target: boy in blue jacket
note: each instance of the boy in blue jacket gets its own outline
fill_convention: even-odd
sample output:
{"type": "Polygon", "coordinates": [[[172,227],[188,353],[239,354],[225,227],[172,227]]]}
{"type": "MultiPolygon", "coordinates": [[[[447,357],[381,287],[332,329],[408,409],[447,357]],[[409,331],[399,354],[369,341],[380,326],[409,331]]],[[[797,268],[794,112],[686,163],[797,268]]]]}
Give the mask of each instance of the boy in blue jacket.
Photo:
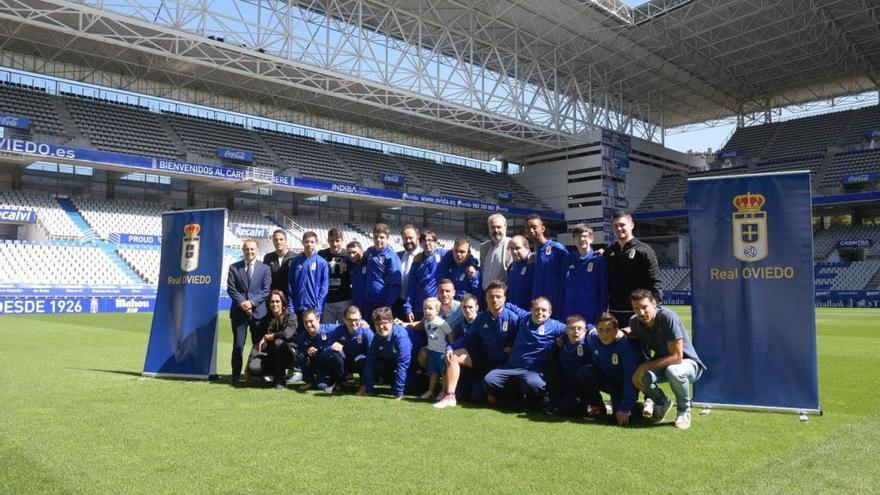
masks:
{"type": "Polygon", "coordinates": [[[373,233],[374,245],[368,249],[364,255],[364,298],[363,309],[366,314],[371,314],[374,309],[381,307],[393,307],[399,298],[402,279],[400,259],[397,254],[389,245],[390,230],[387,224],[379,223],[374,226],[373,233]]]}
{"type": "Polygon", "coordinates": [[[511,252],[513,260],[508,271],[507,301],[521,308],[529,307],[531,301],[531,297],[535,273],[535,264],[534,259],[530,259],[532,254],[529,248],[528,240],[523,235],[514,235],[510,241],[508,247],[511,252]]]}
{"type": "Polygon", "coordinates": [[[576,416],[584,413],[592,396],[588,396],[582,389],[578,380],[579,372],[582,367],[591,364],[591,353],[586,341],[588,331],[592,331],[594,327],[586,322],[583,316],[578,314],[567,317],[566,322],[566,336],[562,338],[558,350],[558,362],[561,378],[554,385],[560,386],[559,394],[561,398],[556,410],[559,414],[567,416],[576,416]]]}
{"type": "Polygon", "coordinates": [[[416,256],[409,273],[409,279],[407,287],[407,293],[404,301],[403,308],[409,322],[419,321],[423,318],[422,309],[422,302],[428,297],[437,297],[437,286],[440,279],[436,276],[438,268],[447,250],[437,247],[436,234],[430,230],[425,230],[420,235],[420,243],[423,251],[416,256]]]}
{"type": "Polygon", "coordinates": [[[304,251],[290,261],[288,278],[289,282],[288,294],[289,298],[289,310],[296,313],[299,325],[303,325],[303,312],[308,309],[315,309],[319,314],[323,310],[324,304],[329,288],[329,266],[325,259],[319,255],[316,248],[317,244],[317,235],[310,231],[304,234],[302,241],[304,251]]]}
{"type": "Polygon", "coordinates": [[[608,283],[606,258],[593,250],[591,246],[593,239],[593,230],[586,224],[577,224],[572,231],[573,237],[577,250],[570,253],[564,263],[563,304],[561,315],[565,318],[577,314],[583,316],[588,324],[594,324],[598,318],[608,307],[608,283]]]}
{"type": "Polygon", "coordinates": [[[462,296],[466,293],[473,294],[481,302],[483,297],[479,270],[477,270],[478,262],[472,255],[470,249],[470,241],[463,237],[456,239],[452,250],[446,253],[437,269],[437,280],[448,279],[455,284],[455,299],[460,301],[462,296]]]}
{"type": "Polygon", "coordinates": [[[374,333],[362,318],[358,307],[353,305],[348,307],[344,313],[343,324],[337,326],[330,332],[332,343],[330,347],[338,373],[348,378],[357,373],[363,382],[363,372],[369,347],[374,337],[374,333]]]}
{"type": "Polygon", "coordinates": [[[578,380],[590,404],[589,415],[596,418],[605,416],[605,406],[599,393],[600,391],[609,393],[615,421],[619,426],[627,426],[632,418],[639,418],[641,414],[636,402],[639,392],[632,380],[632,376],[640,363],[640,355],[632,341],[619,333],[616,316],[604,312],[598,319],[596,330],[590,332],[586,340],[591,356],[592,364],[581,368],[578,373],[578,380]]]}
{"type": "Polygon", "coordinates": [[[401,326],[394,323],[394,319],[390,307],[380,307],[373,311],[372,316],[375,331],[375,335],[368,350],[362,383],[359,390],[359,395],[374,394],[376,379],[382,379],[387,383],[391,384],[391,394],[397,400],[401,400],[407,387],[407,383],[412,351],[412,345],[407,330],[401,326]]]}
{"type": "Polygon", "coordinates": [[[297,363],[303,372],[303,380],[308,384],[322,390],[332,392],[333,384],[338,382],[342,378],[341,373],[336,368],[330,347],[333,341],[327,333],[332,330],[333,325],[322,325],[317,310],[312,307],[303,312],[304,331],[299,331],[297,337],[298,346],[297,363]]]}

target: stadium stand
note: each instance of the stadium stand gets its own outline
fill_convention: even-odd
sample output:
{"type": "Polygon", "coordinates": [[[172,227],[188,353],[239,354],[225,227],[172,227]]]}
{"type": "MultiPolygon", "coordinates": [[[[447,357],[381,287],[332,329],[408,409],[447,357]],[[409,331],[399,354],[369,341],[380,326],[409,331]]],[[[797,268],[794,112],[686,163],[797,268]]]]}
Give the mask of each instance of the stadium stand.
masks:
{"type": "Polygon", "coordinates": [[[870,130],[875,129],[880,129],[880,106],[876,105],[858,109],[852,111],[852,117],[848,127],[841,134],[838,144],[844,145],[848,144],[861,143],[866,141],[865,133],[870,130]]]}
{"type": "Polygon", "coordinates": [[[218,158],[216,153],[218,148],[223,147],[254,152],[254,166],[273,168],[277,167],[275,161],[258,141],[253,134],[242,126],[210,119],[169,112],[162,112],[164,116],[190,152],[195,154],[205,161],[217,162],[218,158]]]}
{"type": "MultiPolygon", "coordinates": [[[[132,269],[136,273],[146,281],[149,285],[155,285],[158,281],[160,266],[161,252],[159,248],[151,246],[127,246],[119,247],[116,252],[132,269]]],[[[224,253],[223,260],[221,291],[225,291],[226,285],[226,277],[229,265],[241,258],[232,256],[228,253],[224,253]]]]}
{"type": "Polygon", "coordinates": [[[66,141],[62,137],[67,135],[54,106],[52,97],[39,88],[12,83],[0,80],[0,112],[26,117],[32,120],[31,132],[35,134],[53,135],[57,140],[66,141]]]}
{"type": "Polygon", "coordinates": [[[783,122],[779,124],[779,128],[772,141],[764,151],[763,157],[768,160],[806,156],[820,154],[837,141],[839,133],[847,123],[852,114],[848,111],[843,111],[796,119],[783,122]]]}
{"type": "Polygon", "coordinates": [[[474,197],[477,193],[456,175],[452,167],[440,165],[436,162],[414,157],[392,154],[402,168],[408,170],[419,177],[425,185],[428,194],[441,195],[469,198],[474,197]]]}
{"type": "Polygon", "coordinates": [[[829,165],[822,180],[821,185],[826,188],[835,188],[840,187],[842,178],[847,175],[851,175],[875,172],[880,172],[880,149],[867,149],[840,153],[834,156],[829,165]]]}
{"type": "Polygon", "coordinates": [[[53,243],[33,243],[26,241],[5,241],[0,246],[0,259],[4,260],[0,269],[0,281],[27,284],[75,285],[79,284],[98,285],[121,285],[130,284],[131,280],[98,247],[53,243]]]}
{"type": "Polygon", "coordinates": [[[82,134],[98,149],[109,151],[167,158],[182,158],[183,153],[175,147],[158,120],[158,115],[150,111],[145,107],[70,94],[66,94],[64,100],[82,134]]]}
{"type": "Polygon", "coordinates": [[[289,174],[329,181],[340,181],[417,193],[437,194],[493,202],[497,201],[497,192],[513,192],[512,205],[549,209],[542,201],[511,177],[474,168],[429,160],[341,143],[323,143],[312,138],[261,128],[250,130],[241,125],[168,111],[159,114],[141,106],[68,93],[53,96],[38,88],[7,83],[0,84],[0,111],[32,118],[33,133],[50,135],[50,142],[64,143],[79,135],[88,145],[107,151],[216,163],[220,161],[216,154],[217,148],[224,147],[254,152],[254,166],[270,168],[289,174]],[[379,173],[400,174],[407,183],[401,187],[379,181],[379,173]],[[66,119],[61,117],[56,109],[59,105],[71,116],[66,119]],[[67,120],[73,128],[66,129],[64,124],[67,120]]]}
{"type": "Polygon", "coordinates": [[[382,183],[379,178],[380,174],[398,174],[404,176],[406,183],[406,190],[416,192],[426,192],[421,180],[414,175],[408,172],[405,168],[399,167],[395,159],[391,156],[378,151],[341,143],[332,143],[328,146],[338,158],[346,163],[348,167],[358,175],[364,185],[400,189],[400,187],[382,183]]]}
{"type": "Polygon", "coordinates": [[[687,279],[689,279],[690,269],[685,267],[669,267],[660,269],[662,287],[666,290],[676,289],[687,279]]]}
{"type": "Polygon", "coordinates": [[[302,176],[331,181],[358,182],[355,177],[345,164],[337,160],[332,154],[326,144],[317,141],[311,138],[265,129],[255,131],[262,139],[283,161],[288,168],[287,173],[293,172],[296,176],[302,176]]]}
{"type": "Polygon", "coordinates": [[[50,239],[63,240],[78,240],[82,238],[82,233],[72,221],[56,200],[50,195],[32,192],[16,191],[0,192],[0,208],[25,209],[34,209],[37,213],[37,223],[50,239]]]}
{"type": "Polygon", "coordinates": [[[743,153],[743,156],[756,156],[760,155],[780,125],[775,123],[749,127],[742,127],[737,129],[725,145],[719,152],[739,150],[743,153]]]}
{"type": "Polygon", "coordinates": [[[161,220],[161,214],[164,209],[157,205],[119,201],[108,202],[82,198],[74,198],[73,202],[84,219],[98,236],[101,240],[107,240],[112,232],[119,233],[153,235],[160,236],[162,231],[161,220]]]}
{"type": "Polygon", "coordinates": [[[686,177],[681,174],[664,174],[639,205],[637,211],[645,211],[677,207],[683,200],[687,185],[686,177]]]}
{"type": "Polygon", "coordinates": [[[818,155],[797,157],[795,158],[783,158],[759,162],[753,171],[756,173],[762,173],[786,171],[799,170],[810,170],[811,182],[813,189],[818,183],[817,181],[821,175],[821,170],[825,159],[823,155],[818,155]]]}

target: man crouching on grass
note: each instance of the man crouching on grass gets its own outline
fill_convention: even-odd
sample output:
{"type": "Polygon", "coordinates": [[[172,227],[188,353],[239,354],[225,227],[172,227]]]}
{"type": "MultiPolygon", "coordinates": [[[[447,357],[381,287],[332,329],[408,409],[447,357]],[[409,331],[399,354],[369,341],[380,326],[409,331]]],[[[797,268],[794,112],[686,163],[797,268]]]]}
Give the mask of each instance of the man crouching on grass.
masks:
{"type": "Polygon", "coordinates": [[[691,424],[691,407],[690,386],[699,379],[706,367],[700,360],[678,315],[668,308],[658,306],[654,296],[649,290],[639,289],[631,294],[630,300],[634,315],[630,320],[631,337],[638,339],[645,347],[653,358],[643,363],[633,372],[632,383],[645,394],[646,399],[643,410],[643,415],[655,422],[662,422],[672,403],[658,386],[659,382],[668,381],[676,398],[677,414],[675,426],[680,429],[689,429],[691,424]]]}

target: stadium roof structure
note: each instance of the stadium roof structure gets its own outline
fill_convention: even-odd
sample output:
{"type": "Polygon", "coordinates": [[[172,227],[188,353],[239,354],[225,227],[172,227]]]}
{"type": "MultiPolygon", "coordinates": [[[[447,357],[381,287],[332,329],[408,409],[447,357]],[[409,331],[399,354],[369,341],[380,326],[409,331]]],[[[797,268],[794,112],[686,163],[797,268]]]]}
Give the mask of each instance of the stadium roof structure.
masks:
{"type": "Polygon", "coordinates": [[[864,92],[880,88],[880,4],[872,0],[655,0],[634,8],[613,0],[0,0],[0,63],[5,66],[284,119],[295,113],[316,116],[311,125],[358,133],[370,128],[460,148],[491,155],[513,157],[575,143],[583,133],[601,126],[659,142],[668,128],[713,120],[767,112],[775,108],[864,92]]]}

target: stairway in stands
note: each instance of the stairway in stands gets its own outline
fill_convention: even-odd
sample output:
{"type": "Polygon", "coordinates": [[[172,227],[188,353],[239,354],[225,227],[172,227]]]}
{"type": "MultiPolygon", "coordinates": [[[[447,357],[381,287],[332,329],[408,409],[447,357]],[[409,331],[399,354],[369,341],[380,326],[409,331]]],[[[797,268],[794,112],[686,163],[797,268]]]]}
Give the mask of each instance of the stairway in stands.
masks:
{"type": "MultiPolygon", "coordinates": [[[[361,228],[359,225],[347,222],[343,225],[348,229],[354,231],[367,237],[371,239],[372,237],[372,232],[368,232],[361,228]]],[[[370,246],[363,246],[365,250],[370,246]]]]}
{"type": "Polygon", "coordinates": [[[79,229],[83,235],[83,243],[92,245],[98,248],[105,253],[110,260],[119,267],[122,272],[127,276],[132,284],[141,284],[146,283],[116,252],[116,245],[101,239],[84,219],[72,201],[66,197],[56,197],[56,200],[71,220],[79,229]]]}
{"type": "Polygon", "coordinates": [[[870,281],[866,285],[865,290],[880,290],[880,269],[874,275],[870,281]]]}

